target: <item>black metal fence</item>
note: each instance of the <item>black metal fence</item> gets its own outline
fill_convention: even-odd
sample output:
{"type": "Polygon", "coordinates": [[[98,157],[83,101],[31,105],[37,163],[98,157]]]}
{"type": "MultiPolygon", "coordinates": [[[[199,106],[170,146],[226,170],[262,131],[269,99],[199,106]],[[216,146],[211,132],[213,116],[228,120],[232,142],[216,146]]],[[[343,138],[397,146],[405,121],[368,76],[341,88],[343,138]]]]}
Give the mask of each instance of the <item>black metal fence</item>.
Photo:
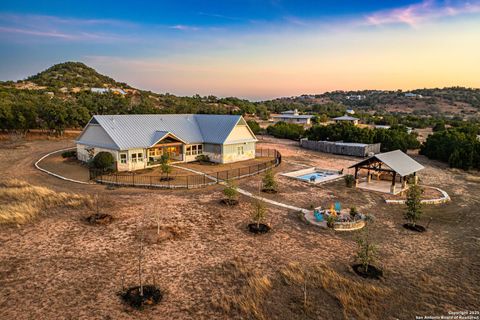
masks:
{"type": "MultiPolygon", "coordinates": [[[[171,189],[178,188],[196,188],[203,187],[221,182],[221,181],[237,179],[258,174],[277,166],[281,163],[281,153],[274,149],[256,149],[256,157],[271,157],[272,159],[252,165],[200,174],[194,173],[189,174],[151,175],[136,174],[135,172],[127,173],[107,173],[93,169],[90,170],[90,179],[102,184],[151,188],[167,188],[171,189]]],[[[190,169],[181,167],[186,170],[190,169]]]]}

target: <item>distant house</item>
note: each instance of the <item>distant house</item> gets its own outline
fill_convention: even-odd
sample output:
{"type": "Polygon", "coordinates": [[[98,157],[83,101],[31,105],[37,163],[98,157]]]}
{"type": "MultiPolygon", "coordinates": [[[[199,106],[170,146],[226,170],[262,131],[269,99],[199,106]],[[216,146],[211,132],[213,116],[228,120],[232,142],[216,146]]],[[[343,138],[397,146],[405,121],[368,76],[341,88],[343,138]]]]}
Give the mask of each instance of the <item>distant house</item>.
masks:
{"type": "Polygon", "coordinates": [[[410,98],[422,98],[424,97],[420,94],[410,93],[405,93],[405,95],[403,96],[410,98]]]}
{"type": "Polygon", "coordinates": [[[351,116],[346,115],[332,119],[336,123],[347,123],[345,122],[352,123],[353,125],[357,125],[359,123],[359,119],[351,116]]]}
{"type": "Polygon", "coordinates": [[[346,96],[347,101],[348,100],[359,101],[366,99],[366,96],[364,95],[350,95],[346,96]]]}
{"type": "Polygon", "coordinates": [[[111,92],[114,94],[119,94],[124,95],[128,94],[122,89],[118,88],[90,88],[90,91],[93,93],[103,94],[106,93],[111,92]]]}
{"type": "Polygon", "coordinates": [[[374,128],[379,129],[389,129],[392,127],[389,125],[375,125],[374,128]]]}
{"type": "Polygon", "coordinates": [[[352,109],[347,109],[346,112],[346,114],[350,114],[351,115],[355,114],[355,111],[352,109]]]}
{"type": "Polygon", "coordinates": [[[314,116],[310,115],[301,115],[299,114],[297,109],[294,110],[291,110],[282,112],[281,114],[276,116],[272,116],[272,117],[276,123],[281,121],[283,122],[296,124],[303,125],[310,125],[311,123],[311,119],[314,116]]]}
{"type": "Polygon", "coordinates": [[[198,155],[208,156],[212,162],[223,163],[230,163],[255,158],[255,150],[257,139],[241,115],[213,115],[187,114],[175,115],[153,114],[151,115],[94,115],[76,140],[77,154],[78,159],[85,162],[89,161],[98,153],[104,151],[112,154],[116,163],[116,169],[120,171],[130,171],[148,168],[159,165],[162,155],[168,155],[171,161],[182,162],[195,161],[198,155]]]}
{"type": "Polygon", "coordinates": [[[92,93],[96,93],[103,94],[109,92],[109,89],[107,88],[90,88],[90,90],[92,93]]]}

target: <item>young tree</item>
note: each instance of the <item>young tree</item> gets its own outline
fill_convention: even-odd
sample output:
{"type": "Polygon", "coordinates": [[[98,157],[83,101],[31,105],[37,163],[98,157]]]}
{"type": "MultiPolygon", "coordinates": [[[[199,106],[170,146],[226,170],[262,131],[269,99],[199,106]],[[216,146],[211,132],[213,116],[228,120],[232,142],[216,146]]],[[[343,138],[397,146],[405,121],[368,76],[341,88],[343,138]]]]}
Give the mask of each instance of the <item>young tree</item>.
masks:
{"type": "Polygon", "coordinates": [[[262,181],[263,187],[263,191],[270,192],[276,192],[277,190],[277,183],[275,180],[274,174],[272,169],[268,169],[265,174],[262,181]]]}
{"type": "Polygon", "coordinates": [[[259,200],[255,199],[254,203],[253,201],[252,219],[257,225],[258,230],[261,222],[266,218],[267,212],[265,205],[259,200]]]}
{"type": "Polygon", "coordinates": [[[367,229],[365,229],[362,236],[357,241],[358,248],[357,257],[358,261],[361,263],[364,272],[368,272],[368,267],[373,264],[376,259],[377,248],[376,245],[371,242],[369,238],[369,234],[367,229]]]}
{"type": "Polygon", "coordinates": [[[407,192],[407,201],[406,199],[407,210],[404,215],[405,219],[413,226],[415,226],[417,221],[419,220],[422,214],[421,193],[422,195],[423,191],[418,185],[411,184],[407,192]]]}
{"type": "Polygon", "coordinates": [[[163,154],[160,159],[161,168],[162,174],[166,174],[167,175],[171,173],[172,169],[170,165],[169,164],[169,157],[167,154],[163,154]]]}
{"type": "Polygon", "coordinates": [[[226,186],[223,191],[223,192],[229,205],[235,202],[236,199],[238,195],[238,192],[236,184],[231,180],[228,180],[226,186]]]}

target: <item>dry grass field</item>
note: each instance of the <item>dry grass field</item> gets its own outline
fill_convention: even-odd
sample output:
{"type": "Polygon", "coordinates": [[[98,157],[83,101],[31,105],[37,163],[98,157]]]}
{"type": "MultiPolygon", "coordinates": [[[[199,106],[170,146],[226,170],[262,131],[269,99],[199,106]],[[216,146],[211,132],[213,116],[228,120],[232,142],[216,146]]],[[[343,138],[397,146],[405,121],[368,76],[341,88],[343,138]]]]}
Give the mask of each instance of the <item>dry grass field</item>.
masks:
{"type": "MultiPolygon", "coordinates": [[[[360,210],[375,216],[369,228],[370,237],[378,246],[379,255],[377,264],[385,271],[382,280],[368,280],[358,277],[350,267],[355,258],[358,232],[344,233],[320,229],[304,223],[295,212],[268,205],[268,221],[273,231],[265,235],[253,236],[245,228],[250,221],[251,199],[241,196],[239,206],[228,207],[221,204],[222,186],[216,185],[204,189],[182,190],[155,190],[128,188],[111,189],[101,185],[79,185],[48,176],[34,168],[33,164],[42,154],[73,145],[71,140],[30,140],[0,143],[0,213],[13,206],[17,212],[36,218],[0,224],[0,319],[334,319],[412,319],[421,315],[447,315],[449,311],[479,310],[480,289],[480,216],[480,174],[453,170],[420,156],[415,157],[427,167],[420,175],[423,184],[437,186],[447,191],[453,199],[449,204],[426,207],[422,223],[430,225],[426,233],[417,234],[402,228],[404,207],[387,205],[380,194],[345,188],[341,181],[315,186],[277,176],[280,194],[263,196],[305,208],[339,201],[346,207],[354,205],[360,210]],[[158,306],[139,311],[124,305],[118,296],[123,286],[137,285],[139,235],[142,228],[145,235],[143,257],[144,283],[157,283],[165,295],[158,306]],[[113,215],[111,224],[90,225],[83,219],[94,211],[89,199],[99,194],[99,211],[113,215]],[[18,207],[27,202],[32,211],[18,207]],[[162,234],[156,234],[158,226],[162,234]]],[[[358,159],[329,155],[299,149],[294,142],[262,137],[260,147],[280,149],[284,161],[274,172],[280,173],[310,165],[325,168],[344,168],[358,159]]],[[[239,181],[241,187],[256,193],[261,175],[239,181]]]]}

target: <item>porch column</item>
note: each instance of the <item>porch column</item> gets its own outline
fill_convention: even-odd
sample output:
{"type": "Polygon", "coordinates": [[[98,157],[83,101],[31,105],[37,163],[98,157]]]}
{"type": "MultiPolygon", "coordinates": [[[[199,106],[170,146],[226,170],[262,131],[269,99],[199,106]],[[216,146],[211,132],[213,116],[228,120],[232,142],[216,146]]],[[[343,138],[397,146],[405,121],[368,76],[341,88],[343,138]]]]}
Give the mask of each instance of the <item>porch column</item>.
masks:
{"type": "Polygon", "coordinates": [[[395,184],[396,182],[396,172],[393,172],[393,176],[392,181],[391,188],[390,190],[392,194],[395,194],[396,188],[395,184]]]}
{"type": "Polygon", "coordinates": [[[405,189],[406,189],[407,185],[407,176],[403,176],[405,177],[402,177],[402,190],[405,189]]]}
{"type": "Polygon", "coordinates": [[[413,173],[414,179],[414,185],[417,185],[418,183],[418,175],[417,177],[416,172],[413,173]]]}

